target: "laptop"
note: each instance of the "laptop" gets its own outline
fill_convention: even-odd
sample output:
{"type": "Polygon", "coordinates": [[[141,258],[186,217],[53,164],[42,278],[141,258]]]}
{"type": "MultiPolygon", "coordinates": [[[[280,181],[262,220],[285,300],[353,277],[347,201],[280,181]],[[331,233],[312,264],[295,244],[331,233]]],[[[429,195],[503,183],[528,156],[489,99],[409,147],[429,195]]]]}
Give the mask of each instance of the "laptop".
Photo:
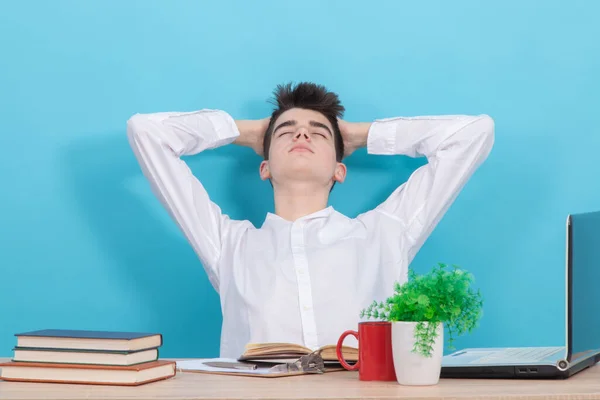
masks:
{"type": "Polygon", "coordinates": [[[538,379],[551,378],[564,379],[600,362],[600,319],[596,316],[600,307],[600,294],[597,289],[600,283],[600,211],[585,213],[568,215],[566,226],[566,307],[565,319],[566,345],[549,347],[481,348],[468,348],[456,351],[443,357],[441,377],[446,378],[529,378],[538,379]]]}

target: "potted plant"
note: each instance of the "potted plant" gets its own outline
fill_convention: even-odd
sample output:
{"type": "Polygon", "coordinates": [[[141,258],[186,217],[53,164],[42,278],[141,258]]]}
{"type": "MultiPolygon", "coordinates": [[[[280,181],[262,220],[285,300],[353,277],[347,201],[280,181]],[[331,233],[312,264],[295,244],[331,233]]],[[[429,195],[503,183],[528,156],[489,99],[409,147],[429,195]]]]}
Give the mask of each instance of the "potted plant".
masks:
{"type": "Polygon", "coordinates": [[[403,284],[395,283],[394,294],[382,302],[374,302],[361,312],[361,317],[385,320],[392,322],[392,346],[394,366],[398,383],[405,385],[436,385],[439,381],[443,351],[444,327],[448,334],[448,345],[451,349],[455,337],[471,331],[475,328],[482,314],[482,298],[479,290],[472,289],[473,275],[455,266],[449,268],[446,264],[440,263],[428,273],[420,275],[409,269],[408,280],[403,284]]]}

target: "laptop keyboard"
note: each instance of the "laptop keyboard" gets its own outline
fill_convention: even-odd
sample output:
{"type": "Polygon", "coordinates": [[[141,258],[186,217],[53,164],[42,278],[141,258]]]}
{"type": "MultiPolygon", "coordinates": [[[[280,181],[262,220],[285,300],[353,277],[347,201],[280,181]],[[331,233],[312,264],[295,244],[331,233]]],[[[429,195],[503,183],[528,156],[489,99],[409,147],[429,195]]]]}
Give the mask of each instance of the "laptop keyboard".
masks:
{"type": "Polygon", "coordinates": [[[564,348],[560,347],[533,347],[529,348],[509,348],[488,354],[473,361],[469,364],[485,364],[496,363],[500,364],[505,363],[531,363],[538,362],[560,351],[564,351],[564,348]]]}

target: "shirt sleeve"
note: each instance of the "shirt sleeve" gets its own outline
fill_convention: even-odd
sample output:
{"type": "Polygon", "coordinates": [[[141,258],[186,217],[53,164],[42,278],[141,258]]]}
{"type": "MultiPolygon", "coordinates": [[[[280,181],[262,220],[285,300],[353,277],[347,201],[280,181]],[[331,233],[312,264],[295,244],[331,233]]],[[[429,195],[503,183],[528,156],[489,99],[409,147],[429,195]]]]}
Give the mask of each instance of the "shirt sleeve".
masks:
{"type": "Polygon", "coordinates": [[[220,207],[211,201],[203,186],[180,157],[197,154],[203,151],[231,143],[240,135],[233,118],[221,110],[205,110],[191,112],[169,112],[146,114],[136,114],[127,121],[127,134],[129,142],[143,172],[155,194],[177,224],[199,257],[214,288],[218,291],[219,283],[219,261],[221,254],[223,239],[237,225],[221,212],[220,207]]]}
{"type": "Polygon", "coordinates": [[[401,117],[378,120],[372,124],[368,134],[367,147],[368,154],[390,155],[425,156],[428,162],[418,169],[381,204],[371,212],[379,213],[383,218],[394,222],[391,226],[398,230],[404,242],[408,244],[408,262],[411,261],[455,199],[468,180],[490,153],[494,140],[494,121],[487,115],[474,116],[458,115],[445,116],[401,117]]]}

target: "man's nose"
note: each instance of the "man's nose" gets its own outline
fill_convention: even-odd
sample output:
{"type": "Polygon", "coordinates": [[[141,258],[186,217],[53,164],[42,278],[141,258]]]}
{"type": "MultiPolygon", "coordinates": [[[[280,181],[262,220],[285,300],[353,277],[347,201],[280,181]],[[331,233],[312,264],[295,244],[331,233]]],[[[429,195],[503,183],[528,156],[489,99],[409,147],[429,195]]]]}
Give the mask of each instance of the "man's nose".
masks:
{"type": "Polygon", "coordinates": [[[295,140],[299,140],[297,139],[303,138],[308,141],[310,141],[310,137],[306,131],[304,130],[300,130],[295,134],[294,139],[295,140]]]}

